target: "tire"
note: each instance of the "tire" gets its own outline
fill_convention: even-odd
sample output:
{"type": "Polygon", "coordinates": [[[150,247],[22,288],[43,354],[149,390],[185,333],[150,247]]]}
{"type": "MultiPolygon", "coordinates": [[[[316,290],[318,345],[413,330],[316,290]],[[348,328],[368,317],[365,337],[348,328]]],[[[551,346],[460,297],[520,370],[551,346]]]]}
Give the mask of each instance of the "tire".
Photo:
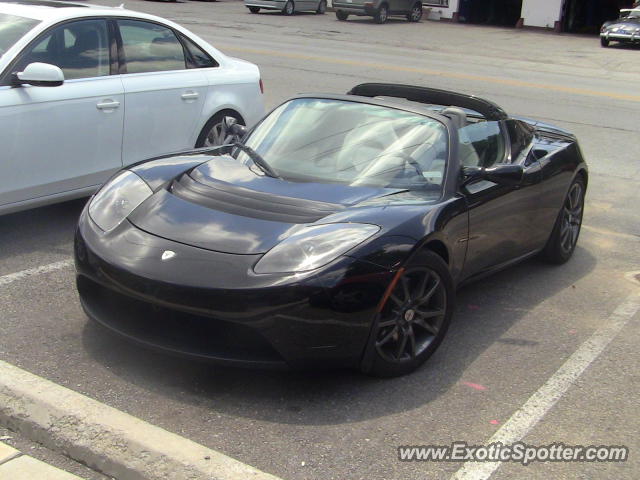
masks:
{"type": "Polygon", "coordinates": [[[317,7],[316,14],[325,14],[327,6],[326,0],[321,0],[317,7]]]}
{"type": "Polygon", "coordinates": [[[382,24],[386,22],[388,18],[388,8],[387,4],[382,3],[374,15],[374,21],[379,24],[382,24]]]}
{"type": "Polygon", "coordinates": [[[553,228],[551,235],[546,245],[541,253],[541,257],[548,262],[556,264],[562,264],[568,261],[571,257],[574,251],[580,232],[584,209],[585,185],[584,179],[579,175],[572,183],[566,196],[553,228]]]}
{"type": "Polygon", "coordinates": [[[259,7],[249,7],[249,11],[254,14],[255,14],[259,13],[260,9],[259,7]]]}
{"type": "Polygon", "coordinates": [[[611,42],[607,39],[603,37],[601,37],[600,40],[601,46],[604,47],[608,47],[610,43],[611,42]]]}
{"type": "Polygon", "coordinates": [[[412,7],[411,11],[406,17],[408,21],[418,23],[421,19],[423,14],[423,10],[422,3],[420,2],[416,2],[412,7]]]}
{"type": "Polygon", "coordinates": [[[382,310],[375,319],[361,369],[364,373],[381,377],[393,377],[408,374],[423,364],[436,350],[442,341],[450,324],[455,304],[455,290],[448,266],[439,255],[430,251],[422,251],[417,254],[405,268],[382,310]]]}
{"type": "Polygon", "coordinates": [[[336,17],[339,21],[345,21],[347,20],[349,16],[350,15],[345,12],[340,10],[335,11],[336,17]]]}
{"type": "Polygon", "coordinates": [[[225,138],[220,138],[224,118],[228,116],[236,118],[238,123],[244,125],[244,120],[235,112],[228,110],[224,110],[216,114],[211,118],[207,122],[200,133],[196,142],[195,148],[207,147],[211,146],[211,147],[224,144],[225,138]],[[215,128],[215,133],[213,133],[215,128]]]}
{"type": "Polygon", "coordinates": [[[285,5],[282,11],[283,14],[289,16],[293,15],[295,11],[295,6],[293,1],[292,0],[288,0],[285,5]]]}

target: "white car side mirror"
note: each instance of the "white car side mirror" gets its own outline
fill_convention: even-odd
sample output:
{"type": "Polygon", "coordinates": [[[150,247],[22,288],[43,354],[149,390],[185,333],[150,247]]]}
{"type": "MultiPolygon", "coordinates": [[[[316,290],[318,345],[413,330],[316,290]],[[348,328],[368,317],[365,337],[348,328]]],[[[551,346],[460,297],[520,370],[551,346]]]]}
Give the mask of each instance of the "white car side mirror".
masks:
{"type": "Polygon", "coordinates": [[[64,75],[61,69],[57,66],[45,63],[40,63],[36,62],[30,64],[21,72],[14,73],[14,84],[29,84],[35,86],[52,87],[62,85],[64,81],[64,75]]]}

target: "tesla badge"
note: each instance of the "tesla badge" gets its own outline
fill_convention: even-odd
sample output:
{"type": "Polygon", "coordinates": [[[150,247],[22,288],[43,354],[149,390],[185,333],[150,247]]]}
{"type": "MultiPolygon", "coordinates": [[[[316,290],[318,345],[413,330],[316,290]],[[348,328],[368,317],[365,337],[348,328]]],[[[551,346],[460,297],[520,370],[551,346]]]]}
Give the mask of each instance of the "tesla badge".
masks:
{"type": "Polygon", "coordinates": [[[164,251],[161,257],[162,261],[166,261],[172,259],[177,254],[173,251],[169,250],[165,251],[164,251]]]}

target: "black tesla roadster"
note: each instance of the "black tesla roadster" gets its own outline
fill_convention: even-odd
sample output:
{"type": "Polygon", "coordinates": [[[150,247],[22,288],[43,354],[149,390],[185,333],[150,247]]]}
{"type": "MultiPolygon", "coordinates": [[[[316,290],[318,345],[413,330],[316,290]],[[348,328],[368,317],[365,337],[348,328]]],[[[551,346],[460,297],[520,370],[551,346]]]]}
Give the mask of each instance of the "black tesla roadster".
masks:
{"type": "Polygon", "coordinates": [[[495,104],[476,97],[436,89],[390,84],[361,84],[345,95],[304,95],[285,101],[250,130],[226,121],[229,145],[157,158],[120,171],[91,199],[80,218],[75,244],[78,291],[86,313],[101,324],[140,343],[175,353],[229,364],[274,367],[347,366],[380,376],[404,375],[422,364],[440,344],[451,321],[456,287],[534,255],[562,264],[572,256],[580,231],[588,172],[575,136],[562,129],[533,121],[511,117],[495,104]]]}

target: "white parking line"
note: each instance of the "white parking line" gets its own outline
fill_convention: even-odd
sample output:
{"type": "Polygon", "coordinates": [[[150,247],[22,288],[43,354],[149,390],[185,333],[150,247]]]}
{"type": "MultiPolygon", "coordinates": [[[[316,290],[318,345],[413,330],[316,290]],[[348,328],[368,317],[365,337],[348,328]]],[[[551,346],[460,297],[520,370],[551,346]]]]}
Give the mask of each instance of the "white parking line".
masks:
{"type": "MultiPolygon", "coordinates": [[[[536,425],[616,336],[640,309],[640,296],[634,293],[615,309],[613,313],[593,335],[581,345],[541,388],[535,392],[519,410],[515,412],[503,426],[488,440],[487,444],[498,442],[505,444],[511,444],[520,440],[536,425]]],[[[499,468],[502,462],[468,462],[452,476],[452,480],[486,480],[499,468]]]]}
{"type": "Polygon", "coordinates": [[[2,276],[0,276],[0,287],[31,276],[47,273],[73,266],[73,258],[37,267],[16,272],[2,276]]]}
{"type": "Polygon", "coordinates": [[[625,274],[625,278],[633,283],[637,285],[640,285],[640,271],[633,271],[625,274]]]}

